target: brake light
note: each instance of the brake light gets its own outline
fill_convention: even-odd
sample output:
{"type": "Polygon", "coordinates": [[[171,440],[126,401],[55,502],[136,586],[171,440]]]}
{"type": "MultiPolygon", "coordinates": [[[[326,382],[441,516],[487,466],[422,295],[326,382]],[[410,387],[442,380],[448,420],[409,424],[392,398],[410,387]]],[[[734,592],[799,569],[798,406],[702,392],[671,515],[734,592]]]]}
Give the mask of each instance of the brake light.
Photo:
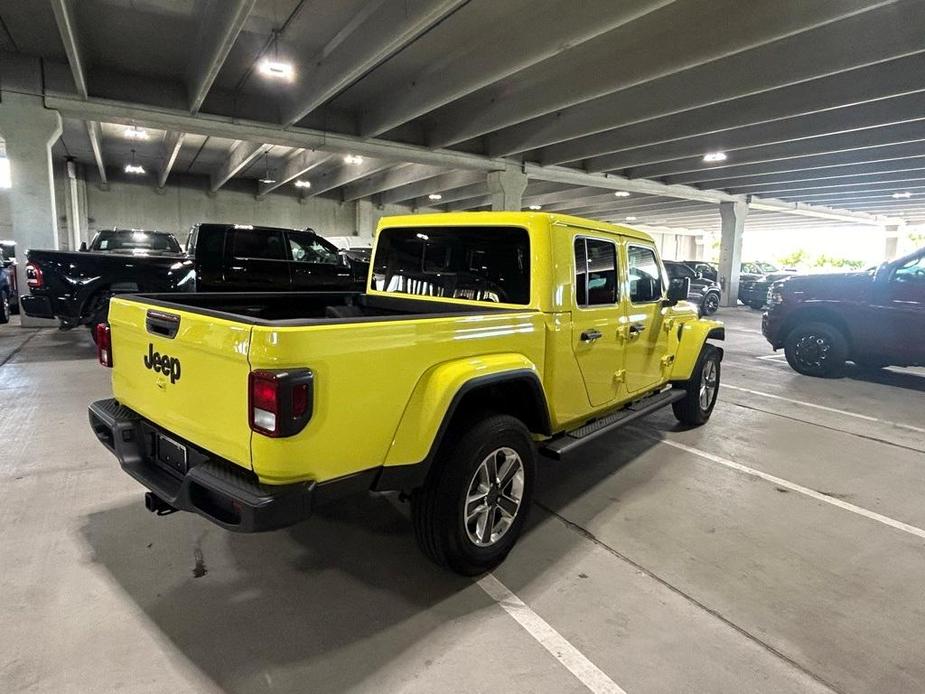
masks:
{"type": "Polygon", "coordinates": [[[95,326],[95,331],[98,357],[99,363],[105,367],[109,368],[113,368],[113,360],[111,340],[111,330],[109,324],[100,323],[95,326]]]}
{"type": "Polygon", "coordinates": [[[271,437],[287,437],[297,433],[303,429],[311,417],[313,405],[313,374],[309,369],[291,371],[272,371],[260,370],[249,373],[249,424],[253,431],[271,437]]]}
{"type": "Polygon", "coordinates": [[[27,284],[30,288],[35,289],[42,288],[44,285],[44,280],[43,273],[39,265],[33,262],[28,262],[25,268],[25,271],[27,280],[27,284]]]}

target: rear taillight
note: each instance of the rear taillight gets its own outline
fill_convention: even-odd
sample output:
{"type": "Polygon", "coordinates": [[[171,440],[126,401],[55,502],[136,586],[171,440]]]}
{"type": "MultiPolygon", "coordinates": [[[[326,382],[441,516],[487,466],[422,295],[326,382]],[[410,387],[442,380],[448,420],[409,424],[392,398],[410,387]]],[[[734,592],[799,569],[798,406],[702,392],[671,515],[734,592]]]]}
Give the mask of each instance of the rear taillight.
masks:
{"type": "Polygon", "coordinates": [[[313,408],[313,374],[309,369],[281,371],[260,370],[249,373],[249,421],[251,429],[256,432],[271,437],[285,437],[294,435],[303,429],[311,417],[313,408]]]}
{"type": "Polygon", "coordinates": [[[25,268],[25,272],[28,286],[33,289],[42,288],[44,285],[44,280],[43,273],[39,265],[33,262],[28,262],[25,268]]]}
{"type": "Polygon", "coordinates": [[[100,323],[95,326],[95,331],[98,359],[100,364],[108,368],[113,368],[113,360],[111,338],[111,330],[109,324],[100,323]]]}

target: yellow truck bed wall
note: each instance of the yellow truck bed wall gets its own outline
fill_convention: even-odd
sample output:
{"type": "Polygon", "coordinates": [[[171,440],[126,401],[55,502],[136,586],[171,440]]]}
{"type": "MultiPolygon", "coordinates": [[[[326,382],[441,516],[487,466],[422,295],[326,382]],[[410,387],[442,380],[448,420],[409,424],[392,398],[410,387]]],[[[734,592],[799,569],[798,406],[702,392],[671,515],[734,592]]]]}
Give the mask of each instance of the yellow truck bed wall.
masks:
{"type": "Polygon", "coordinates": [[[266,483],[287,482],[301,478],[322,481],[383,464],[405,464],[418,462],[426,456],[445,410],[422,411],[421,407],[438,407],[456,391],[436,392],[436,385],[448,389],[465,380],[465,372],[476,376],[514,365],[539,371],[544,363],[544,315],[528,312],[392,321],[347,325],[319,325],[310,330],[254,326],[249,358],[253,369],[311,368],[315,376],[314,415],[304,431],[291,438],[273,439],[253,434],[252,455],[255,471],[266,483]],[[407,408],[408,420],[398,429],[407,408]]]}

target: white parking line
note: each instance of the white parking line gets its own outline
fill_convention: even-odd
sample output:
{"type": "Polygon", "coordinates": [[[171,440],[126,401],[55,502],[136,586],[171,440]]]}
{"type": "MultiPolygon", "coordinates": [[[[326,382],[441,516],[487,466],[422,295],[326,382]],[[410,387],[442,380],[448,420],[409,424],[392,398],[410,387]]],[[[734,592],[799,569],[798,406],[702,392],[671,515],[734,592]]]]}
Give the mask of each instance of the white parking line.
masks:
{"type": "Polygon", "coordinates": [[[907,424],[895,422],[857,413],[790,398],[770,393],[731,385],[727,383],[723,383],[721,389],[724,387],[733,390],[744,392],[763,397],[782,401],[806,407],[873,422],[881,423],[890,426],[920,433],[925,433],[925,428],[922,428],[907,424]]]}
{"type": "Polygon", "coordinates": [[[530,608],[492,574],[488,574],[477,581],[478,585],[512,617],[541,645],[565,667],[588,689],[596,694],[626,694],[625,690],[620,687],[558,632],[530,608]]]}
{"type": "Polygon", "coordinates": [[[763,333],[759,330],[750,329],[737,327],[726,325],[725,329],[729,331],[736,332],[746,333],[759,335],[763,336],[763,333]]]}
{"type": "Polygon", "coordinates": [[[783,363],[786,359],[786,355],[782,354],[773,354],[754,357],[761,360],[770,361],[777,363],[783,363]]]}
{"type": "Polygon", "coordinates": [[[632,429],[645,437],[663,444],[688,452],[710,461],[764,480],[782,488],[802,494],[806,496],[875,521],[923,539],[925,539],[925,529],[920,528],[821,493],[817,491],[719,456],[678,442],[660,438],[634,426],[632,429]]]}

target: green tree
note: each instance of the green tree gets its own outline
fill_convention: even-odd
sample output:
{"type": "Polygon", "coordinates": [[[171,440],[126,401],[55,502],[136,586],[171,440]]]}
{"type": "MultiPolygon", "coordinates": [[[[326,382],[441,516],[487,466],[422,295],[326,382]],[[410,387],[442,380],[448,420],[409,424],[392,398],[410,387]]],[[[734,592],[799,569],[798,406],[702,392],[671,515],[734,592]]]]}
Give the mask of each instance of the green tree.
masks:
{"type": "Polygon", "coordinates": [[[778,258],[778,264],[785,268],[797,267],[801,265],[806,264],[809,260],[809,253],[804,249],[798,249],[790,254],[782,257],[778,258]]]}

